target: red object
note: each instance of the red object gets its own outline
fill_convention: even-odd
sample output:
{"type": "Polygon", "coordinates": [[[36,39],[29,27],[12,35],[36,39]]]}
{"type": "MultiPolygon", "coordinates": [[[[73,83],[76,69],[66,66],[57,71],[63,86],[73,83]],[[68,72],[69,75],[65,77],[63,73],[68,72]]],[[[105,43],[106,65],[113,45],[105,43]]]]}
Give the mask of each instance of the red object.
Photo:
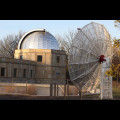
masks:
{"type": "Polygon", "coordinates": [[[107,60],[103,58],[105,58],[104,54],[103,56],[102,54],[99,58],[99,60],[100,64],[104,62],[105,61],[107,60]]]}
{"type": "Polygon", "coordinates": [[[80,30],[80,28],[77,28],[77,30],[80,30]]]}

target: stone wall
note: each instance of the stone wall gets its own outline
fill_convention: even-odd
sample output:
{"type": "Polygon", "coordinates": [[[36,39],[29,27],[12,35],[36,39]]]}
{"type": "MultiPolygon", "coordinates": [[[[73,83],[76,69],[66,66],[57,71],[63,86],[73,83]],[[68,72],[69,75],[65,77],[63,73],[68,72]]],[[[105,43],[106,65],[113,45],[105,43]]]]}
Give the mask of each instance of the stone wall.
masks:
{"type": "Polygon", "coordinates": [[[36,82],[41,83],[41,82],[44,83],[56,82],[60,81],[61,84],[64,84],[65,82],[66,70],[65,72],[66,64],[66,55],[64,51],[60,50],[43,49],[22,49],[20,50],[15,50],[15,52],[14,56],[16,59],[20,59],[21,54],[22,55],[24,60],[28,60],[35,61],[37,65],[36,68],[36,82]],[[42,56],[42,62],[38,62],[37,60],[37,56],[40,55],[42,56]],[[59,64],[56,59],[57,57],[58,55],[60,59],[59,64]]]}
{"type": "Polygon", "coordinates": [[[20,82],[25,83],[25,82],[43,84],[48,84],[52,83],[65,84],[66,66],[66,55],[64,51],[56,50],[37,49],[36,49],[32,49],[27,50],[15,50],[14,59],[8,58],[0,58],[0,82],[15,82],[19,83],[20,82]],[[37,59],[37,55],[42,55],[42,62],[38,62],[37,59]],[[5,69],[5,75],[3,76],[1,76],[1,68],[4,67],[5,69]],[[17,70],[17,74],[15,78],[14,76],[14,68],[18,69],[17,70]],[[26,70],[26,77],[23,76],[23,72],[25,68],[26,70]],[[60,58],[60,60],[58,64],[56,59],[58,55],[60,58]],[[20,59],[20,55],[24,56],[23,57],[23,60],[20,59]],[[31,76],[31,69],[32,71],[32,79],[31,76]]]}
{"type": "Polygon", "coordinates": [[[28,80],[35,79],[35,74],[36,70],[35,72],[36,68],[36,63],[32,61],[25,60],[21,60],[8,58],[0,58],[0,82],[7,82],[5,83],[10,82],[26,82],[28,80]],[[5,68],[5,75],[3,76],[1,76],[1,68],[5,68]],[[26,77],[23,77],[23,70],[26,69],[26,77]],[[16,76],[15,78],[14,76],[14,71],[15,67],[17,69],[16,76]],[[31,77],[31,69],[33,72],[32,79],[31,77]]]}

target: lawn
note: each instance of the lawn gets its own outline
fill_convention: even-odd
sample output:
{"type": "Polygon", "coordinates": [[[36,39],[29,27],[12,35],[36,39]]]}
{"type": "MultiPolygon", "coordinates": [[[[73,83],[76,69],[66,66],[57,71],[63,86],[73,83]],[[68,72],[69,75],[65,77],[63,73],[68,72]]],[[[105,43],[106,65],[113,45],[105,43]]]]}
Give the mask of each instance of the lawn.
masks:
{"type": "Polygon", "coordinates": [[[113,81],[113,98],[120,98],[120,82],[119,82],[117,87],[116,82],[117,81],[113,81]]]}
{"type": "Polygon", "coordinates": [[[114,97],[117,98],[115,97],[120,98],[120,88],[113,87],[113,97],[114,97]]]}

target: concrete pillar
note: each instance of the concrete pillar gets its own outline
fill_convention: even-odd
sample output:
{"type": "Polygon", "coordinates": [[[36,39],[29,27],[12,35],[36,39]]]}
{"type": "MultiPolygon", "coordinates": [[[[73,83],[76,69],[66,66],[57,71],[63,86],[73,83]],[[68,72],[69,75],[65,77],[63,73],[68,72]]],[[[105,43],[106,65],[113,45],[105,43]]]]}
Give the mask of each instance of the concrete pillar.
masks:
{"type": "Polygon", "coordinates": [[[26,95],[27,93],[27,77],[26,79],[26,95]]]}
{"type": "Polygon", "coordinates": [[[80,89],[79,92],[79,96],[82,101],[82,89],[80,89]]]}
{"type": "Polygon", "coordinates": [[[56,96],[56,84],[54,84],[54,96],[56,96]]]}
{"type": "Polygon", "coordinates": [[[66,99],[66,85],[64,85],[64,96],[66,99]]]}
{"type": "Polygon", "coordinates": [[[57,96],[59,96],[59,87],[57,83],[57,96]]]}
{"type": "Polygon", "coordinates": [[[67,95],[69,98],[69,85],[67,85],[67,95]]]}
{"type": "Polygon", "coordinates": [[[50,84],[50,97],[54,96],[53,95],[53,84],[50,84]]]}

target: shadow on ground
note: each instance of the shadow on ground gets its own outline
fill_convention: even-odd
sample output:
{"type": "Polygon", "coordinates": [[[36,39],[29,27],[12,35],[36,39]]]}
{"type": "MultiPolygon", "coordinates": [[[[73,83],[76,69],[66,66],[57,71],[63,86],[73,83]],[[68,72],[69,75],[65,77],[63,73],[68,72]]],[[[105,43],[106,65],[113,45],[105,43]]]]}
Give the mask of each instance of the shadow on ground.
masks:
{"type": "MultiPolygon", "coordinates": [[[[81,98],[78,96],[72,96],[66,97],[62,96],[56,97],[45,96],[41,96],[27,95],[21,95],[7,94],[0,94],[0,100],[81,100],[81,98]]],[[[82,101],[83,100],[100,100],[99,97],[82,97],[82,101]]]]}

